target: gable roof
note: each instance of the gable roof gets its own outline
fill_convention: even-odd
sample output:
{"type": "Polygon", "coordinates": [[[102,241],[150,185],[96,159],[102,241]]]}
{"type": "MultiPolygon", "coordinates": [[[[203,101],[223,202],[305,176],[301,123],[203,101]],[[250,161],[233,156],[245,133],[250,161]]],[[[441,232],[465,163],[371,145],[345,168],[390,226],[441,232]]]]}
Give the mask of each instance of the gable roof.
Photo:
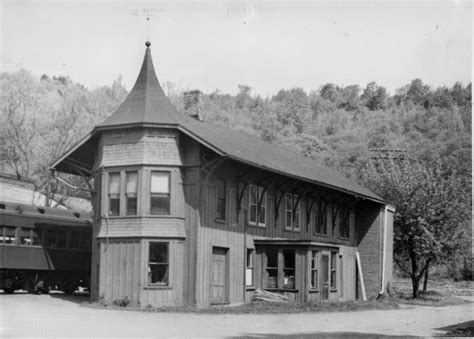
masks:
{"type": "Polygon", "coordinates": [[[148,42],[144,60],[137,81],[126,99],[114,113],[71,149],[53,163],[51,168],[64,172],[73,173],[71,166],[78,164],[83,172],[87,167],[90,174],[93,164],[90,154],[96,143],[96,136],[104,130],[134,127],[170,127],[175,128],[224,157],[272,172],[331,188],[381,203],[385,203],[383,199],[374,193],[350,180],[331,169],[311,159],[292,151],[281,148],[267,142],[215,124],[200,121],[179,112],[174,107],[164,93],[155,74],[148,42]]]}

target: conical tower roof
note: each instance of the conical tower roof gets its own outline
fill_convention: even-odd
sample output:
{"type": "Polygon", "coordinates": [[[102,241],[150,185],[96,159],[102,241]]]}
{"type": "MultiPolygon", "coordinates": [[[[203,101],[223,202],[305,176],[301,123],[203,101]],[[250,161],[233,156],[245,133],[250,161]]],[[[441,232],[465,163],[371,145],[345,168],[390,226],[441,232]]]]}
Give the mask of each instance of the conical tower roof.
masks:
{"type": "Polygon", "coordinates": [[[145,46],[147,46],[142,66],[135,84],[123,103],[120,106],[112,115],[100,124],[96,126],[96,129],[107,128],[122,126],[141,126],[151,124],[176,125],[180,114],[166,96],[156,76],[151,55],[150,44],[148,41],[145,46]]]}

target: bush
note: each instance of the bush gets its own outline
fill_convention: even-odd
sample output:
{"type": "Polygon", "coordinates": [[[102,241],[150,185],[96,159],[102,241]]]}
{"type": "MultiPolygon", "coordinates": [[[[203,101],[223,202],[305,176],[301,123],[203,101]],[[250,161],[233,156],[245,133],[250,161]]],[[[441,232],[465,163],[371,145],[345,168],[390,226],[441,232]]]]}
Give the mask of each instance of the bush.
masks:
{"type": "Polygon", "coordinates": [[[130,300],[127,296],[123,298],[116,299],[113,301],[113,305],[117,306],[124,307],[128,306],[130,304],[130,300]]]}

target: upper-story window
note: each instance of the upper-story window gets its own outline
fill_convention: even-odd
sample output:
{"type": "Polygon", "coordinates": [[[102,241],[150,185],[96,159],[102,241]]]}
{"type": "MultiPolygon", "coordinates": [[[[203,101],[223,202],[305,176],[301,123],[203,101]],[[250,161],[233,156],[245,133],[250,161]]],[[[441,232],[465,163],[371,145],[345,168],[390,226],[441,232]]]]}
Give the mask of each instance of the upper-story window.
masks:
{"type": "Polygon", "coordinates": [[[249,224],[258,226],[265,227],[266,223],[266,199],[267,197],[264,188],[250,184],[249,189],[249,224]],[[259,206],[260,203],[260,208],[258,208],[259,206]]]}
{"type": "Polygon", "coordinates": [[[151,174],[150,199],[150,214],[165,215],[170,215],[170,172],[152,171],[151,174]]]}
{"type": "Polygon", "coordinates": [[[320,200],[319,206],[317,210],[317,216],[315,219],[315,232],[319,234],[327,234],[327,216],[329,212],[327,206],[323,206],[325,205],[320,200]]]}
{"type": "Polygon", "coordinates": [[[339,231],[340,237],[346,238],[350,237],[351,219],[353,220],[353,215],[352,211],[348,211],[347,209],[343,209],[340,214],[339,217],[339,231]]]}
{"type": "Polygon", "coordinates": [[[226,181],[222,179],[218,178],[217,180],[216,191],[216,200],[217,198],[216,207],[216,215],[217,219],[222,220],[226,220],[226,181]]]}
{"type": "Polygon", "coordinates": [[[120,215],[120,186],[121,179],[120,172],[117,172],[113,173],[109,173],[109,187],[108,185],[109,193],[109,215],[113,216],[118,215],[120,215]]]}
{"type": "Polygon", "coordinates": [[[130,172],[126,172],[125,202],[126,204],[126,215],[137,215],[137,202],[138,180],[138,171],[132,171],[130,172]]]}
{"type": "Polygon", "coordinates": [[[295,194],[286,193],[285,198],[285,229],[287,230],[300,231],[300,211],[299,196],[295,194]]]}

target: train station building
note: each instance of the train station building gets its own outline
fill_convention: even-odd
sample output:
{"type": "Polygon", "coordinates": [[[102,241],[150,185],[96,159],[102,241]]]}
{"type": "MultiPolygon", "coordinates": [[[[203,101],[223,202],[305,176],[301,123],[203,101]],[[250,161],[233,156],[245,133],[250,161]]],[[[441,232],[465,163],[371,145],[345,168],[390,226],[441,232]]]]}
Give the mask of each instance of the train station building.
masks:
{"type": "Polygon", "coordinates": [[[328,300],[354,300],[366,296],[371,299],[384,292],[392,277],[393,211],[381,197],[315,161],[250,136],[202,120],[202,95],[198,90],[185,93],[185,112],[179,112],[167,98],[155,74],[150,46],[147,42],[144,60],[135,85],[117,111],[96,127],[77,144],[53,163],[52,170],[94,179],[93,200],[93,230],[91,295],[93,300],[109,302],[126,298],[136,305],[157,307],[181,305],[201,306],[247,303],[257,288],[278,293],[298,302],[314,302],[328,300]]]}

